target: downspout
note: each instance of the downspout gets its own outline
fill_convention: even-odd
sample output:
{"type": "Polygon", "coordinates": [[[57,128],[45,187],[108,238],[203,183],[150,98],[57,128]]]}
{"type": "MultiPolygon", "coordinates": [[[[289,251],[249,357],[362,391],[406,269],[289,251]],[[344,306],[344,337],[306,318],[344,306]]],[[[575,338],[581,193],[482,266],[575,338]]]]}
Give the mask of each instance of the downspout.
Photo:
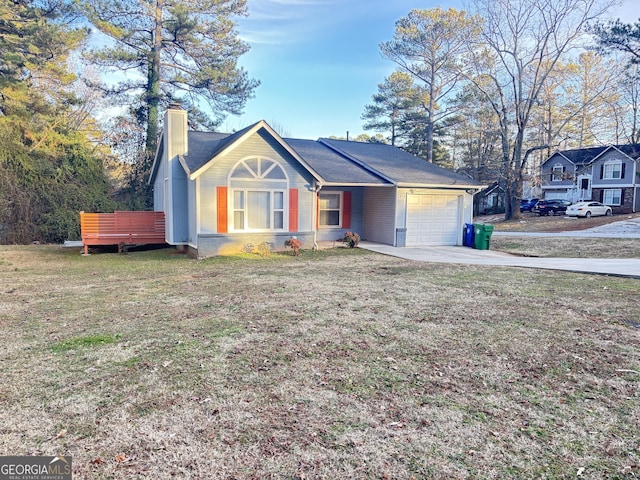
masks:
{"type": "Polygon", "coordinates": [[[636,180],[638,176],[637,168],[638,166],[637,161],[633,161],[634,167],[634,172],[632,185],[634,185],[633,189],[634,195],[632,209],[632,213],[636,213],[637,197],[638,188],[637,185],[636,180]]]}
{"type": "Polygon", "coordinates": [[[314,199],[312,203],[313,212],[312,213],[312,219],[313,223],[312,226],[314,234],[313,239],[314,237],[313,250],[317,251],[319,248],[317,241],[318,219],[317,220],[318,211],[318,207],[317,205],[319,192],[322,187],[323,186],[318,182],[313,190],[314,194],[314,199]]]}

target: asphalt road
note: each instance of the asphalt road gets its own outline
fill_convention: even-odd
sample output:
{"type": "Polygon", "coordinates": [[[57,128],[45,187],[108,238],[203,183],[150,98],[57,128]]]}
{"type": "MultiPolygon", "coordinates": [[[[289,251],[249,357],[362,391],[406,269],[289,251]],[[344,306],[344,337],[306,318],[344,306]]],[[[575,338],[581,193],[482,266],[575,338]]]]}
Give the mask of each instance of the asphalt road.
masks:
{"type": "MultiPolygon", "coordinates": [[[[640,238],[640,217],[636,217],[614,222],[589,229],[583,230],[550,233],[544,232],[502,232],[494,231],[492,235],[501,236],[519,236],[542,237],[565,237],[588,238],[640,238]]],[[[579,222],[581,219],[576,219],[571,220],[579,222]]]]}

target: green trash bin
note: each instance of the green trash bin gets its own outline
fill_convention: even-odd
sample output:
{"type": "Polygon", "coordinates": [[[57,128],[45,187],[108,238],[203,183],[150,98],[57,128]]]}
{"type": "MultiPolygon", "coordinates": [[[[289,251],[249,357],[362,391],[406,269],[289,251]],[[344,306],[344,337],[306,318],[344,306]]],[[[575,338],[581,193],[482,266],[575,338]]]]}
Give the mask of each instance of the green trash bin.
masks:
{"type": "Polygon", "coordinates": [[[479,224],[474,224],[474,236],[475,248],[479,250],[488,250],[490,247],[490,242],[492,234],[494,227],[493,225],[479,224]]]}

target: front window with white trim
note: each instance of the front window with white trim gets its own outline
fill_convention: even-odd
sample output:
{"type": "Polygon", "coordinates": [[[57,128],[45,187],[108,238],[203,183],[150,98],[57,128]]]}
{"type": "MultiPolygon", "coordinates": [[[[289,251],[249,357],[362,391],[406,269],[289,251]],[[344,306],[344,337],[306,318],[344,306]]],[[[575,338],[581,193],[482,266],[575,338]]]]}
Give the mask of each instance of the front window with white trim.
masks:
{"type": "Polygon", "coordinates": [[[282,231],[287,228],[285,211],[288,207],[287,202],[288,180],[285,172],[278,162],[269,159],[258,157],[252,157],[240,161],[229,174],[229,182],[232,218],[231,231],[282,231]]]}
{"type": "Polygon", "coordinates": [[[621,204],[622,189],[605,189],[603,192],[603,203],[607,205],[616,206],[622,205],[621,204]]]}
{"type": "Polygon", "coordinates": [[[341,227],[342,221],[342,192],[321,192],[318,199],[319,205],[318,209],[319,211],[319,227],[341,227]]]}
{"type": "Polygon", "coordinates": [[[563,180],[564,166],[561,164],[557,164],[553,166],[552,173],[552,181],[559,181],[563,180]]]}
{"type": "Polygon", "coordinates": [[[619,159],[614,161],[609,161],[604,164],[603,175],[603,179],[622,179],[622,163],[619,159]]]}

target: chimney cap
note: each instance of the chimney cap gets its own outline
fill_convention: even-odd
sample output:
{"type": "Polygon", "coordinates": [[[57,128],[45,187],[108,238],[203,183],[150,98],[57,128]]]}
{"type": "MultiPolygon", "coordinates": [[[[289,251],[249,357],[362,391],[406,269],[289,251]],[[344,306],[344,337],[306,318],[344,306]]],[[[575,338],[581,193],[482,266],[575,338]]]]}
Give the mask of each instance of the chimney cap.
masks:
{"type": "Polygon", "coordinates": [[[178,102],[174,101],[169,104],[168,109],[181,110],[182,110],[181,104],[178,102]]]}

